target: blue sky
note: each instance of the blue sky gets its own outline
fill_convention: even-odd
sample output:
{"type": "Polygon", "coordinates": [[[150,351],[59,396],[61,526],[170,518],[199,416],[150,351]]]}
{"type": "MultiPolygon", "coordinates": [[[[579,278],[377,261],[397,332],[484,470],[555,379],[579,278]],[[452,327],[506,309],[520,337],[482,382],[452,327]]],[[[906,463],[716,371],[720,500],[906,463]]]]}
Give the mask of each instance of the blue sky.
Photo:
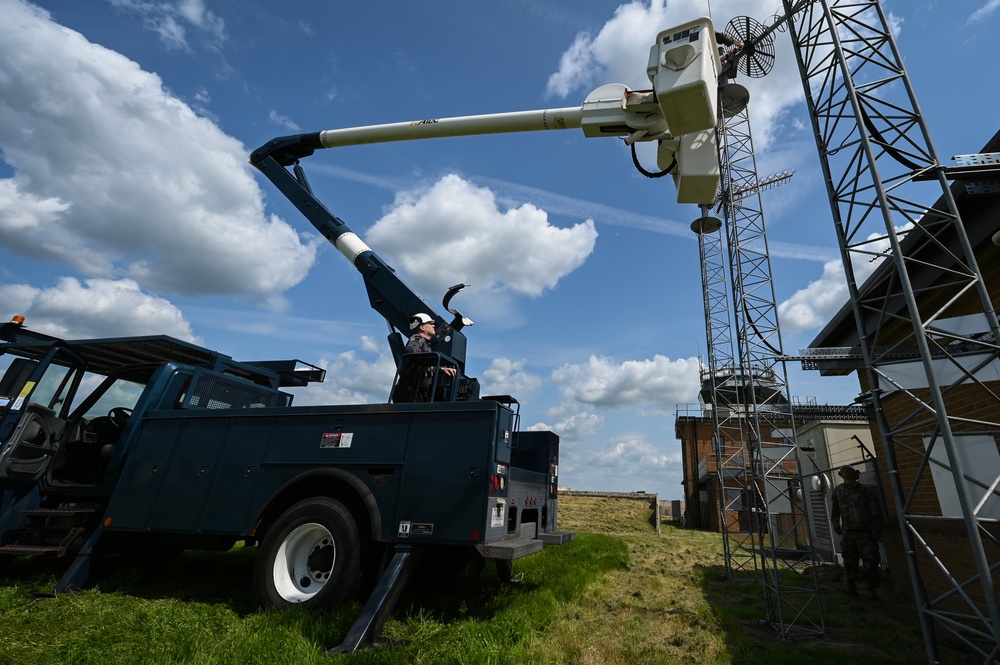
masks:
{"type": "MultiPolygon", "coordinates": [[[[738,13],[765,22],[780,9],[778,0],[645,0],[624,4],[604,1],[398,2],[374,6],[330,0],[47,0],[0,0],[0,318],[25,315],[31,328],[70,337],[171,333],[244,359],[296,357],[328,367],[328,382],[297,394],[297,403],[385,401],[392,377],[383,321],[369,308],[360,275],[247,162],[248,152],[279,135],[419,119],[580,106],[590,91],[608,82],[648,89],[645,65],[656,32],[710,14],[719,29],[738,13]]],[[[698,367],[706,345],[696,239],[689,229],[698,207],[677,204],[670,179],[648,180],[633,167],[627,147],[615,138],[585,139],[580,129],[352,147],[321,151],[303,163],[319,197],[435,306],[452,283],[470,283],[453,303],[470,318],[468,371],[491,393],[511,393],[521,401],[522,427],[550,427],[563,438],[561,482],[577,489],[642,490],[680,499],[680,452],[672,430],[676,406],[697,403],[698,367]]],[[[762,194],[785,349],[802,349],[846,299],[831,219],[787,33],[781,33],[774,72],[747,84],[759,173],[795,170],[791,182],[762,194]]],[[[998,93],[988,65],[1000,17],[1000,0],[884,1],[940,158],[977,152],[997,128],[998,93]]],[[[790,367],[790,394],[828,404],[847,404],[858,394],[854,379],[828,379],[790,367]]],[[[656,169],[650,153],[640,152],[647,168],[656,169]]]]}

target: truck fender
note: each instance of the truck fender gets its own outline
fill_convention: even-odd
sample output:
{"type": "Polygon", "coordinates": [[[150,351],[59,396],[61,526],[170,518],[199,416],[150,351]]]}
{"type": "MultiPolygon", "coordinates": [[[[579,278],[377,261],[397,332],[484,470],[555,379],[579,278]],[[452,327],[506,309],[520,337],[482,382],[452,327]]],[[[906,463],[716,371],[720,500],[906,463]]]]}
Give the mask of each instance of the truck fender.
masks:
{"type": "Polygon", "coordinates": [[[330,480],[334,480],[339,484],[348,486],[367,514],[370,525],[369,539],[376,540],[380,536],[382,527],[381,513],[376,499],[369,488],[355,475],[340,468],[320,468],[304,472],[294,477],[279,488],[264,505],[255,520],[251,535],[256,536],[262,524],[269,522],[293,503],[309,496],[339,496],[343,492],[331,491],[330,480]]]}

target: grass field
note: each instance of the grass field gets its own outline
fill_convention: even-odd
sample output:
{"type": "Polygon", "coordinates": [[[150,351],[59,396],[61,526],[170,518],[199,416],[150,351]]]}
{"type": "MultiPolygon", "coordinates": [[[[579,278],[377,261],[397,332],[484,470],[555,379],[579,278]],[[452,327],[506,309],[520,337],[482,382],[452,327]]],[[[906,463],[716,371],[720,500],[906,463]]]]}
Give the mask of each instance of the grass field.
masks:
{"type": "MultiPolygon", "coordinates": [[[[66,563],[53,560],[16,560],[0,576],[0,664],[287,663],[513,663],[621,665],[640,663],[896,664],[928,662],[914,607],[891,592],[874,602],[843,595],[838,568],[821,574],[824,635],[782,642],[764,622],[764,601],[759,585],[725,583],[721,536],[665,525],[658,536],[649,525],[649,504],[570,496],[560,502],[560,528],[579,532],[575,541],[514,562],[519,584],[501,585],[489,564],[481,576],[446,579],[432,574],[416,579],[402,596],[376,650],[333,656],[324,651],[341,642],[360,608],[357,601],[332,614],[257,612],[249,588],[255,548],[238,548],[226,553],[191,552],[169,561],[123,562],[94,588],[78,593],[45,598],[66,563]]],[[[943,662],[963,664],[982,661],[943,644],[943,662]]]]}

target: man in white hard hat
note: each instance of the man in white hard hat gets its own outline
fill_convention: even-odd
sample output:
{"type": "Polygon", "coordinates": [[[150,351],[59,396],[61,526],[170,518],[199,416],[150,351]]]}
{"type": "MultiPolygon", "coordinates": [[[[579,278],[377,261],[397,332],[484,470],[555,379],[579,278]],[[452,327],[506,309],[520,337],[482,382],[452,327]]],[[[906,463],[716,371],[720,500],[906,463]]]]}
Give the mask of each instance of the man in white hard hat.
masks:
{"type": "MultiPolygon", "coordinates": [[[[393,394],[393,402],[407,402],[430,401],[430,390],[433,380],[434,371],[433,367],[404,362],[404,368],[393,394]]],[[[410,328],[412,333],[403,351],[404,355],[414,353],[427,353],[433,351],[430,341],[434,336],[436,327],[434,319],[426,313],[417,313],[410,319],[410,328]]],[[[455,367],[440,366],[441,374],[451,377],[456,376],[457,371],[455,367]]]]}

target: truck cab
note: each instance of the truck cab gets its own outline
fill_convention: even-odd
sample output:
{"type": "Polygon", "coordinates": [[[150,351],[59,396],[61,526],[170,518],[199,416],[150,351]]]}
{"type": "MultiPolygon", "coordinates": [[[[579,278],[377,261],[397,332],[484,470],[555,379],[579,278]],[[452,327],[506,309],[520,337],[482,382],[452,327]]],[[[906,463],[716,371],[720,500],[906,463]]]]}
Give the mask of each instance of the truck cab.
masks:
{"type": "Polygon", "coordinates": [[[279,389],[323,380],[325,371],[297,360],[239,363],[222,354],[166,336],[159,336],[65,341],[23,328],[20,320],[0,326],[0,352],[15,356],[0,381],[0,475],[0,488],[15,490],[37,484],[105,496],[114,487],[114,479],[128,453],[133,414],[154,411],[291,406],[292,395],[279,389]]]}
{"type": "Polygon", "coordinates": [[[164,539],[155,528],[139,530],[125,537],[109,528],[106,511],[115,502],[128,504],[132,499],[120,483],[134,452],[148,436],[142,427],[146,416],[157,413],[176,418],[201,411],[224,409],[257,409],[292,406],[292,395],[280,389],[323,380],[325,371],[297,360],[240,363],[221,353],[165,336],[96,339],[68,341],[29,330],[19,316],[0,327],[0,354],[13,357],[0,380],[0,567],[16,556],[55,556],[74,561],[56,590],[84,585],[90,576],[91,555],[98,551],[112,552],[118,544],[137,545],[146,542],[152,547],[172,539],[177,548],[228,549],[236,540],[231,535],[186,533],[164,539]]]}

